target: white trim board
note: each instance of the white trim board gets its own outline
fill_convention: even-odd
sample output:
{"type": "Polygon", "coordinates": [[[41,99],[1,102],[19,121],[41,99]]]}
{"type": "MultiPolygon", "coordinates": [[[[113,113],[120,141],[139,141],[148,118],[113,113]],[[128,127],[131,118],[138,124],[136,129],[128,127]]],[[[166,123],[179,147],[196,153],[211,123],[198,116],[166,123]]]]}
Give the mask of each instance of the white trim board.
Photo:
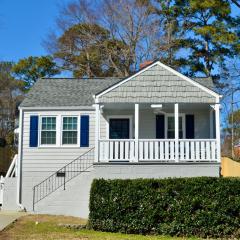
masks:
{"type": "Polygon", "coordinates": [[[206,87],[187,77],[173,69],[167,66],[159,61],[153,63],[147,67],[139,71],[133,75],[118,83],[98,94],[94,95],[95,101],[97,104],[98,102],[98,98],[107,93],[111,91],[125,83],[135,77],[139,75],[153,67],[157,65],[158,65],[169,71],[178,76],[184,80],[201,89],[202,90],[215,97],[217,102],[219,101],[220,95],[206,87]]]}

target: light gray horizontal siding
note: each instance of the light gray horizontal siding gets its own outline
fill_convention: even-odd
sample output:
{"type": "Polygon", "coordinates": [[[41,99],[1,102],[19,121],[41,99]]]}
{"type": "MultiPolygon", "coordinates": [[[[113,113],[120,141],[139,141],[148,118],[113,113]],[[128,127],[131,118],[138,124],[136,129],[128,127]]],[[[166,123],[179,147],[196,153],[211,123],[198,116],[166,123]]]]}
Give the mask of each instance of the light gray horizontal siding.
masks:
{"type": "Polygon", "coordinates": [[[216,99],[213,96],[183,79],[166,70],[159,65],[155,65],[149,69],[139,75],[135,77],[111,91],[99,97],[99,101],[103,103],[114,102],[119,102],[144,103],[172,103],[176,102],[183,103],[214,103],[216,99]]]}
{"type": "Polygon", "coordinates": [[[22,169],[23,175],[29,171],[41,171],[54,172],[65,165],[72,161],[87,151],[94,146],[95,124],[95,116],[94,111],[43,111],[39,112],[24,112],[23,142],[22,159],[22,169]],[[49,114],[54,115],[58,115],[60,114],[65,116],[73,114],[76,115],[90,115],[89,129],[90,127],[89,134],[89,148],[77,146],[75,147],[39,147],[35,148],[29,147],[29,143],[30,115],[40,114],[45,115],[49,114]]]}
{"type": "Polygon", "coordinates": [[[23,125],[23,138],[22,161],[22,203],[28,210],[32,210],[33,187],[67,164],[75,159],[87,151],[94,146],[95,136],[95,115],[94,111],[40,111],[36,112],[28,111],[23,114],[24,118],[23,125]],[[29,147],[29,142],[30,116],[33,115],[65,115],[63,116],[71,115],[90,115],[89,129],[90,127],[89,136],[89,148],[77,146],[78,147],[43,147],[33,148],[29,147]]]}

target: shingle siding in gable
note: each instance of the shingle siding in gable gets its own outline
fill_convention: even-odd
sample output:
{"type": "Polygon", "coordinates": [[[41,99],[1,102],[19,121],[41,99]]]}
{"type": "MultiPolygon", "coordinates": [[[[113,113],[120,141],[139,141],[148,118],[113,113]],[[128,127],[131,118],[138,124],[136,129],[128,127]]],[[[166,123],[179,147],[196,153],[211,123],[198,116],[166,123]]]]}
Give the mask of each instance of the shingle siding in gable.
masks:
{"type": "Polygon", "coordinates": [[[99,102],[128,102],[151,103],[159,102],[164,103],[171,103],[176,102],[183,103],[214,103],[216,98],[204,91],[198,87],[184,80],[170,72],[158,65],[156,65],[141,74],[135,77],[111,91],[99,97],[99,102]]]}

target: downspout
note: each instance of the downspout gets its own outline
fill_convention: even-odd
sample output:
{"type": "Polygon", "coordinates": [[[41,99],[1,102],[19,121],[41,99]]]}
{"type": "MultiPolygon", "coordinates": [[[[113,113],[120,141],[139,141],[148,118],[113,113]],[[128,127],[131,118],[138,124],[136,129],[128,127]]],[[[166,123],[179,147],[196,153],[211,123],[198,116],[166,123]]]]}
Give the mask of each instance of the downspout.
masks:
{"type": "Polygon", "coordinates": [[[22,181],[21,182],[22,175],[22,170],[21,172],[22,165],[21,167],[22,159],[22,146],[23,140],[22,142],[23,134],[23,112],[22,108],[19,108],[20,113],[19,116],[19,134],[18,151],[17,168],[17,196],[16,203],[18,207],[20,207],[21,210],[23,210],[25,209],[23,205],[21,203],[21,189],[22,181]]]}

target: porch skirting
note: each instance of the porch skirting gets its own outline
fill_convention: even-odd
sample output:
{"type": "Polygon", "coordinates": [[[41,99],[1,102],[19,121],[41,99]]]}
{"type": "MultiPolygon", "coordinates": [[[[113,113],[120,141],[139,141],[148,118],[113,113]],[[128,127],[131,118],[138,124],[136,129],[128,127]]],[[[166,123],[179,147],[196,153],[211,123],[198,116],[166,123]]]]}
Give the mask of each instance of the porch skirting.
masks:
{"type": "Polygon", "coordinates": [[[213,177],[220,177],[220,163],[163,163],[151,162],[143,163],[145,162],[137,163],[116,162],[112,163],[94,163],[94,178],[115,179],[125,179],[148,178],[162,178],[177,177],[200,177],[204,176],[213,177]]]}

